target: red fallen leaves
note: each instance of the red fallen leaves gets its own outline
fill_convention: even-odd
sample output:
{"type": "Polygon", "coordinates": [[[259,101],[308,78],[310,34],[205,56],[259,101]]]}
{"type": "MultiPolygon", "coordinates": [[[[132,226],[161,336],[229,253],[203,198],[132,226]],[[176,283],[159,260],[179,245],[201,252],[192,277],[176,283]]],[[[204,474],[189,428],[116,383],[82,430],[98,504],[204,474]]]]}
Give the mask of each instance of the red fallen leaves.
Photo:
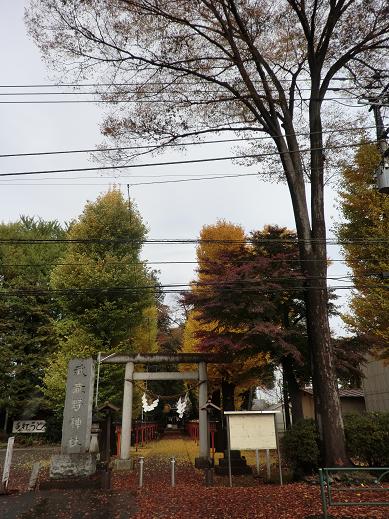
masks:
{"type": "MultiPolygon", "coordinates": [[[[92,517],[96,519],[198,519],[321,519],[321,503],[319,487],[305,484],[265,485],[250,477],[242,476],[233,477],[234,488],[228,488],[228,478],[215,477],[215,486],[210,488],[205,487],[203,473],[194,469],[187,457],[177,457],[176,488],[170,487],[170,466],[168,455],[157,457],[149,457],[145,460],[144,471],[144,487],[138,491],[138,472],[114,472],[112,476],[113,492],[97,491],[50,491],[41,495],[32,493],[18,496],[8,496],[0,499],[0,518],[9,519],[23,516],[30,509],[30,519],[75,519],[92,517]],[[24,498],[20,505],[21,515],[11,515],[16,511],[19,498],[24,498]],[[47,498],[47,505],[43,506],[47,498]]],[[[389,507],[361,507],[329,508],[330,518],[389,519],[389,507]]],[[[30,473],[30,463],[18,453],[11,471],[11,488],[17,488],[21,491],[26,490],[30,473]]],[[[48,477],[46,466],[40,475],[41,480],[48,477]]],[[[389,500],[389,494],[379,496],[383,499],[389,500]]]]}
{"type": "MultiPolygon", "coordinates": [[[[228,487],[228,478],[215,478],[215,487],[205,487],[202,472],[195,470],[190,464],[178,463],[176,475],[176,488],[170,487],[170,469],[168,460],[150,458],[145,466],[144,487],[138,491],[137,504],[138,512],[134,515],[134,519],[196,519],[200,517],[206,519],[318,519],[322,517],[320,487],[299,483],[287,484],[282,487],[278,485],[264,485],[250,479],[253,486],[240,486],[249,482],[247,477],[233,477],[234,488],[228,487]]],[[[352,507],[330,508],[329,513],[331,518],[389,519],[389,507],[361,507],[352,507]]],[[[113,487],[123,489],[136,488],[138,484],[138,477],[137,473],[125,474],[115,473],[113,479],[113,487]]],[[[389,490],[386,499],[389,497],[389,490]]]]}

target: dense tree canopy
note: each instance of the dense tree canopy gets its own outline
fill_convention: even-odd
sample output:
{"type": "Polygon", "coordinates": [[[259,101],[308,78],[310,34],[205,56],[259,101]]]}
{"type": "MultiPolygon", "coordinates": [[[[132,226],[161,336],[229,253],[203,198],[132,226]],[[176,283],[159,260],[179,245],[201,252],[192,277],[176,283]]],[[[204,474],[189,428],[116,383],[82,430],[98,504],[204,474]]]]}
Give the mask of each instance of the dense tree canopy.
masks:
{"type": "MultiPolygon", "coordinates": [[[[58,344],[54,321],[58,316],[58,307],[54,304],[51,296],[44,292],[49,288],[50,272],[63,253],[63,246],[59,244],[47,244],[17,243],[13,242],[0,244],[0,409],[6,409],[10,417],[19,418],[23,417],[28,418],[35,417],[38,412],[42,410],[42,377],[50,356],[55,350],[58,344]]],[[[0,236],[2,240],[54,240],[63,238],[65,232],[57,222],[25,217],[21,217],[18,222],[0,225],[0,236]]]]}
{"type": "MultiPolygon", "coordinates": [[[[138,212],[132,205],[130,209],[119,191],[113,189],[92,203],[88,203],[79,219],[72,223],[67,235],[68,242],[62,265],[56,266],[51,275],[51,288],[57,291],[62,318],[56,323],[60,338],[60,350],[51,360],[45,379],[46,394],[59,408],[63,403],[63,389],[65,382],[67,361],[72,357],[92,356],[96,358],[99,351],[131,352],[155,350],[157,314],[155,295],[156,284],[152,273],[139,256],[146,229],[138,212]]],[[[101,389],[104,398],[118,401],[122,390],[122,376],[111,376],[113,372],[120,372],[119,368],[103,367],[101,389]]]]}
{"type": "MultiPolygon", "coordinates": [[[[238,404],[244,392],[264,381],[269,382],[268,369],[268,359],[263,351],[253,348],[242,348],[238,351],[239,340],[235,340],[235,335],[238,331],[240,321],[238,315],[236,321],[226,323],[221,312],[216,311],[211,313],[209,307],[204,303],[216,303],[214,296],[214,285],[218,286],[227,281],[224,277],[234,261],[237,254],[246,249],[246,238],[244,230],[241,226],[219,219],[215,225],[204,225],[200,232],[200,243],[197,248],[198,278],[191,286],[192,293],[186,296],[183,301],[191,308],[185,325],[183,347],[185,351],[207,351],[228,354],[232,362],[209,366],[209,375],[213,389],[221,389],[222,397],[222,404],[225,409],[234,409],[234,405],[238,404]],[[225,341],[228,331],[232,334],[230,342],[225,341]]],[[[239,293],[233,292],[237,297],[235,303],[239,304],[239,293]]],[[[227,308],[229,299],[225,301],[227,308]]]]}
{"type": "Polygon", "coordinates": [[[345,220],[337,228],[338,236],[344,243],[343,247],[348,265],[352,270],[354,283],[356,289],[351,298],[350,305],[350,312],[343,317],[351,331],[359,337],[361,341],[369,342],[382,356],[389,357],[389,291],[388,280],[383,278],[383,274],[389,272],[388,238],[389,234],[389,197],[379,193],[375,187],[374,174],[380,160],[380,155],[376,147],[362,142],[360,148],[356,151],[354,161],[350,166],[344,168],[342,174],[342,189],[340,195],[340,206],[345,220]],[[363,243],[363,247],[351,241],[354,236],[358,236],[359,240],[363,243]]]}

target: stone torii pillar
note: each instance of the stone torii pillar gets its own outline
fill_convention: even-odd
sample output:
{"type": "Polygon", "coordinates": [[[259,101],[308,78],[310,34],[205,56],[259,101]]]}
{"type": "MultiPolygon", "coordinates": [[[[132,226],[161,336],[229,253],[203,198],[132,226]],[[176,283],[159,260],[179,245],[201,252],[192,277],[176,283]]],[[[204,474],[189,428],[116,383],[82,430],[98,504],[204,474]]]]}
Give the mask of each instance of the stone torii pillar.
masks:
{"type": "Polygon", "coordinates": [[[134,362],[127,362],[125,366],[125,371],[124,390],[123,397],[122,420],[121,437],[120,460],[127,460],[130,458],[131,436],[132,413],[133,393],[133,384],[134,362]]]}
{"type": "Polygon", "coordinates": [[[199,442],[200,446],[199,451],[199,459],[196,459],[196,466],[205,464],[208,467],[209,451],[209,443],[208,420],[208,413],[206,407],[205,407],[208,399],[207,366],[205,362],[199,362],[198,368],[199,374],[199,442]]]}

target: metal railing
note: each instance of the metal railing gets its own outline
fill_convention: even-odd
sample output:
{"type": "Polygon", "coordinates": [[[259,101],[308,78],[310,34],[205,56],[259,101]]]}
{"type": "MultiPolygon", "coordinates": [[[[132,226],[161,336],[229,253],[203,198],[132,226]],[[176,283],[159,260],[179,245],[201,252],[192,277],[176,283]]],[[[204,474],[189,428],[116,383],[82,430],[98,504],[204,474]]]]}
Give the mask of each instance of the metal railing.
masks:
{"type": "Polygon", "coordinates": [[[325,468],[319,469],[322,505],[324,519],[328,519],[328,507],[333,506],[389,506],[389,486],[382,485],[385,476],[389,476],[389,467],[353,467],[344,468],[335,467],[333,468],[325,468]],[[360,486],[334,486],[331,474],[338,473],[348,473],[365,472],[377,474],[377,476],[373,481],[369,481],[372,486],[365,486],[361,484],[360,486]],[[361,500],[357,501],[342,501],[336,499],[347,493],[356,494],[360,496],[362,492],[383,492],[387,494],[387,501],[365,501],[361,500]]]}

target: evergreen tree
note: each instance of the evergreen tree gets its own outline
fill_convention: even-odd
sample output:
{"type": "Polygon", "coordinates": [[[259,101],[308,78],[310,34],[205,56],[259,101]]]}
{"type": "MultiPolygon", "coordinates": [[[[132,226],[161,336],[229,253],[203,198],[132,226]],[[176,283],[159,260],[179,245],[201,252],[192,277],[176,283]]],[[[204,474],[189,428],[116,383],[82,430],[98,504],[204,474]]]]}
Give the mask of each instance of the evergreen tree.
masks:
{"type": "MultiPolygon", "coordinates": [[[[50,271],[63,253],[62,243],[29,243],[24,241],[17,243],[10,243],[3,242],[0,247],[0,407],[8,418],[33,418],[42,412],[43,401],[41,387],[44,370],[50,356],[58,346],[57,338],[53,323],[57,316],[57,308],[47,291],[49,287],[50,271]]],[[[2,240],[56,240],[64,237],[64,231],[56,221],[47,221],[22,216],[18,222],[0,225],[0,235],[2,240]]]]}

